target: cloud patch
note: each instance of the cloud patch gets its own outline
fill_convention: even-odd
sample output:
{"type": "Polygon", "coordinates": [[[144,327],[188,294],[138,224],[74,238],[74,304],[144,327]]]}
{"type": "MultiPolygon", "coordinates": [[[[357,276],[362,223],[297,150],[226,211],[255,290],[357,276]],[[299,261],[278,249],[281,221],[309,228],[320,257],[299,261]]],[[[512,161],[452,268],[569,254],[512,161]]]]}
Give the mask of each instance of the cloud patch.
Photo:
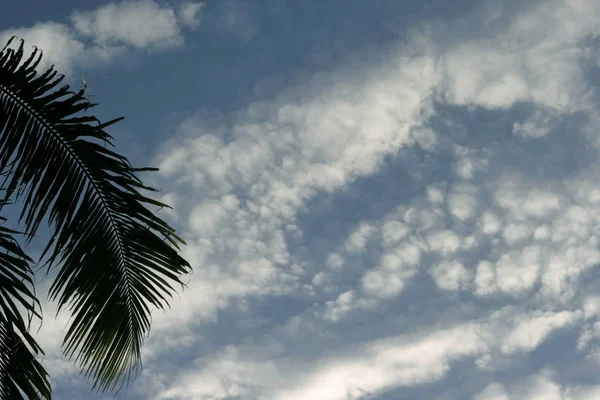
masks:
{"type": "MultiPolygon", "coordinates": [[[[98,46],[127,45],[137,49],[162,49],[183,44],[183,38],[179,29],[175,11],[169,8],[164,8],[151,0],[142,0],[133,2],[110,3],[93,11],[75,12],[71,17],[71,21],[76,32],[85,38],[90,38],[98,46]]],[[[194,11],[189,9],[190,5],[186,5],[188,12],[183,14],[188,24],[188,19],[194,20],[194,11]]]]}
{"type": "MultiPolygon", "coordinates": [[[[184,119],[157,152],[162,197],[178,207],[166,217],[176,221],[188,244],[183,253],[195,268],[187,290],[173,300],[170,312],[153,314],[153,329],[144,349],[145,370],[136,385],[139,398],[172,399],[214,398],[281,399],[395,398],[396,393],[421,398],[522,399],[579,399],[598,390],[573,378],[578,363],[596,372],[600,340],[597,267],[600,263],[600,188],[598,181],[597,98],[584,68],[587,41],[600,28],[600,9],[593,0],[534,2],[516,14],[507,13],[507,5],[484,7],[462,19],[422,24],[372,58],[359,50],[352,56],[361,63],[301,73],[293,83],[277,79],[269,95],[211,119],[206,107],[184,119]],[[570,356],[558,361],[540,356],[546,345],[570,356]],[[491,28],[475,36],[482,12],[491,28]],[[469,35],[456,34],[467,26],[469,35]]],[[[222,29],[239,28],[243,43],[259,42],[264,31],[256,27],[255,4],[227,3],[214,9],[186,6],[165,14],[190,27],[183,14],[205,17],[210,11],[232,22],[222,29]]],[[[83,30],[93,32],[96,19],[89,17],[83,30]]],[[[148,9],[165,10],[156,4],[148,9]]]]}
{"type": "MultiPolygon", "coordinates": [[[[577,305],[580,280],[599,263],[597,245],[598,209],[594,201],[593,166],[576,164],[565,179],[532,174],[554,166],[551,157],[539,157],[534,148],[578,144],[557,134],[558,123],[590,110],[594,95],[583,73],[580,42],[600,26],[600,12],[594,4],[584,1],[535,5],[486,38],[468,39],[440,48],[445,25],[425,32],[417,30],[382,63],[365,70],[345,69],[316,73],[300,86],[285,89],[272,101],[260,101],[226,117],[218,128],[205,126],[192,116],[182,123],[178,138],[168,141],[158,158],[172,197],[194,192],[194,200],[177,211],[194,217],[197,209],[207,210],[199,224],[189,220],[190,255],[200,271],[215,270],[219,280],[241,291],[216,290],[231,304],[231,297],[296,296],[311,304],[289,315],[285,326],[297,327],[276,337],[300,332],[318,343],[335,336],[342,344],[311,359],[310,367],[294,360],[300,350],[288,343],[277,362],[303,378],[293,382],[270,377],[260,379],[245,369],[240,387],[253,387],[235,395],[256,398],[357,398],[382,395],[389,390],[440,381],[451,372],[454,360],[465,361],[470,374],[486,377],[490,385],[469,391],[472,398],[530,398],[562,395],[555,381],[547,377],[533,378],[529,389],[493,380],[519,357],[527,357],[556,334],[580,325],[584,319],[577,305]],[[327,236],[300,229],[302,214],[311,214],[311,200],[352,191],[360,180],[379,175],[390,157],[406,170],[406,181],[390,180],[372,190],[385,193],[387,185],[411,185],[412,193],[397,204],[379,194],[366,206],[389,211],[332,225],[327,236]],[[511,119],[503,132],[481,132],[460,123],[483,109],[487,119],[511,119]],[[397,330],[414,328],[434,332],[408,344],[396,344],[397,330]],[[445,330],[433,322],[435,316],[463,321],[456,329],[445,330]],[[539,21],[538,11],[557,22],[557,29],[539,21]],[[460,113],[444,118],[443,111],[460,109],[460,113]],[[586,23],[577,24],[585,8],[586,23]]],[[[572,134],[596,152],[585,122],[572,134]]],[[[194,396],[177,384],[172,386],[182,398],[194,396]]],[[[201,271],[198,283],[209,275],[201,271]]]]}
{"type": "Polygon", "coordinates": [[[0,32],[0,42],[5,42],[14,35],[24,39],[29,46],[36,45],[45,52],[43,66],[48,67],[54,63],[62,72],[67,74],[74,68],[88,68],[105,64],[132,50],[163,51],[183,46],[185,42],[182,29],[189,27],[197,27],[202,3],[190,2],[182,4],[178,10],[158,3],[152,0],[128,0],[120,3],[109,3],[92,10],[72,12],[69,24],[53,22],[42,22],[30,27],[13,28],[0,32]]]}

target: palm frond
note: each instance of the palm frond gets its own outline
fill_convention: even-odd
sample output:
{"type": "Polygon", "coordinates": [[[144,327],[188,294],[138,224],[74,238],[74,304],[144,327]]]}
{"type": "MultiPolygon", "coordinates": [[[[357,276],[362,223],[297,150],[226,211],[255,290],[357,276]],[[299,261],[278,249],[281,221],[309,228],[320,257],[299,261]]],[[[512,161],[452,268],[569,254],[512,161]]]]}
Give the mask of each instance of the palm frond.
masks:
{"type": "Polygon", "coordinates": [[[43,351],[27,331],[24,325],[15,326],[0,316],[0,398],[19,400],[24,399],[32,400],[51,399],[51,390],[47,372],[36,358],[39,353],[43,354],[43,351]]]}
{"type": "Polygon", "coordinates": [[[18,49],[4,48],[0,54],[0,171],[8,171],[6,194],[24,202],[21,220],[28,235],[33,235],[46,217],[55,231],[45,251],[48,268],[60,264],[60,269],[50,289],[50,298],[58,300],[58,310],[68,305],[74,316],[63,342],[65,354],[74,359],[94,380],[94,386],[103,391],[115,388],[121,378],[130,374],[139,363],[142,343],[150,328],[150,305],[164,309],[174,290],[173,284],[182,284],[181,275],[190,272],[190,264],[178,254],[178,245],[184,243],[171,227],[149,210],[148,206],[169,207],[144,195],[140,191],[155,191],[142,183],[134,174],[140,169],[133,168],[126,158],[99,143],[111,143],[112,137],[104,130],[121,118],[101,124],[97,118],[79,114],[93,106],[85,97],[84,90],[72,93],[67,85],[55,90],[63,78],[51,68],[38,77],[35,70],[41,59],[41,53],[37,49],[25,60],[22,40],[18,49]]]}
{"type": "MultiPolygon", "coordinates": [[[[19,232],[0,226],[0,293],[0,399],[50,399],[50,387],[45,369],[36,358],[40,354],[44,353],[28,332],[32,316],[38,316],[41,320],[41,315],[37,310],[41,308],[34,291],[33,272],[30,266],[31,260],[23,251],[13,236],[19,232]],[[26,311],[29,316],[29,324],[25,323],[20,309],[26,311]]],[[[0,221],[6,221],[1,216],[0,221]]]]}

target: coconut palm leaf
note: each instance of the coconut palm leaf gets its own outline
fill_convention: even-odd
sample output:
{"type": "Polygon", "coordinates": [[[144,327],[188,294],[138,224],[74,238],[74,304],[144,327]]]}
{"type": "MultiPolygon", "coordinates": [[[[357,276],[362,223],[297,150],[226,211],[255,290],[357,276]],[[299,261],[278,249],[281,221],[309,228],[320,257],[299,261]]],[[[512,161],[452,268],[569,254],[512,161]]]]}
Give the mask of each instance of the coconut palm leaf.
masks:
{"type": "Polygon", "coordinates": [[[51,399],[51,390],[47,372],[37,359],[37,355],[43,352],[22,324],[17,327],[0,316],[0,398],[17,400],[24,399],[34,400],[51,399]]]}
{"type": "MultiPolygon", "coordinates": [[[[19,232],[0,226],[0,295],[0,399],[50,399],[50,387],[47,377],[47,373],[36,357],[44,352],[30,335],[20,310],[26,311],[30,318],[35,315],[41,319],[41,315],[37,310],[41,308],[34,291],[33,273],[30,266],[31,260],[23,251],[13,236],[19,232]]],[[[0,221],[6,221],[1,216],[0,221]]]]}
{"type": "Polygon", "coordinates": [[[144,185],[135,174],[152,168],[133,168],[126,158],[106,147],[113,139],[104,129],[121,119],[101,123],[95,118],[81,114],[93,105],[85,98],[83,89],[74,94],[67,85],[57,88],[62,79],[52,67],[39,76],[36,71],[42,53],[36,49],[25,59],[22,40],[16,49],[7,45],[0,53],[0,171],[7,171],[6,196],[21,200],[23,204],[21,219],[26,234],[32,236],[46,217],[53,228],[53,236],[44,251],[48,268],[58,266],[58,273],[50,289],[50,297],[58,302],[58,311],[68,306],[73,315],[63,343],[65,354],[74,359],[94,381],[94,387],[102,391],[113,389],[139,365],[142,342],[150,328],[150,307],[165,308],[176,284],[182,284],[181,275],[190,272],[190,265],[178,254],[179,244],[184,243],[171,227],[149,210],[149,206],[169,207],[144,195],[141,191],[156,191],[144,185]]]}

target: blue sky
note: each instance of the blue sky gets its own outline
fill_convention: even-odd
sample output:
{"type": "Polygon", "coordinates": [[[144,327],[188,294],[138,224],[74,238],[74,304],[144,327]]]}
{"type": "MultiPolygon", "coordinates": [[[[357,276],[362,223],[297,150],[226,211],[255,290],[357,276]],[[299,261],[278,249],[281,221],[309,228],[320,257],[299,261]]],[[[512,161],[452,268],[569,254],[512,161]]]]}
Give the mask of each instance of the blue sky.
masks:
{"type": "MultiPolygon", "coordinates": [[[[0,40],[16,34],[45,50],[47,63],[55,63],[78,86],[83,75],[102,119],[125,115],[127,119],[111,130],[118,146],[135,164],[160,166],[161,172],[147,177],[175,211],[162,213],[188,242],[183,254],[194,267],[187,289],[173,300],[171,311],[153,313],[153,327],[143,352],[143,370],[117,399],[156,400],[245,399],[361,399],[578,400],[600,398],[600,184],[597,86],[600,75],[600,3],[594,0],[544,1],[321,1],[265,0],[186,2],[144,0],[108,3],[101,1],[52,5],[39,1],[14,2],[0,17],[0,40]]],[[[90,386],[58,349],[68,314],[53,320],[53,305],[45,302],[45,321],[38,334],[57,399],[89,399],[90,386]]]]}

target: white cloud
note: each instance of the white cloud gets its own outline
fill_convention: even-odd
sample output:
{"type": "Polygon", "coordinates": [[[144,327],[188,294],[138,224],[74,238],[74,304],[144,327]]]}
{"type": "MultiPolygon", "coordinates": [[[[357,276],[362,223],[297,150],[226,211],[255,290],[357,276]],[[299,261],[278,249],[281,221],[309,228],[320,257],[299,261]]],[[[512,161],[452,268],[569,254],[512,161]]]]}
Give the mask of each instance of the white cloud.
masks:
{"type": "Polygon", "coordinates": [[[180,399],[237,397],[248,398],[266,398],[288,400],[316,398],[325,400],[356,399],[399,385],[406,386],[433,381],[443,377],[452,362],[480,353],[484,345],[476,325],[465,324],[419,337],[398,336],[371,342],[354,349],[353,355],[340,355],[321,360],[313,365],[293,359],[280,359],[279,368],[271,361],[257,362],[256,356],[232,347],[227,348],[223,353],[210,357],[198,359],[193,369],[178,377],[172,385],[152,398],[159,399],[176,398],[180,399]]]}
{"type": "MultiPolygon", "coordinates": [[[[253,104],[247,121],[241,121],[233,126],[234,141],[226,144],[208,132],[196,139],[188,139],[162,156],[161,169],[166,175],[183,169],[190,177],[203,176],[202,180],[195,182],[222,182],[236,185],[238,189],[244,188],[253,197],[259,197],[260,205],[266,204],[280,214],[290,207],[296,208],[317,189],[334,190],[355,177],[371,173],[376,170],[382,156],[410,143],[409,126],[420,124],[423,102],[427,102],[426,94],[436,78],[432,63],[426,56],[413,59],[399,59],[394,67],[368,74],[366,82],[333,85],[315,80],[313,88],[317,96],[308,103],[299,105],[292,103],[279,105],[266,103],[253,104]],[[276,115],[275,119],[259,126],[252,122],[252,114],[259,116],[276,115]],[[274,161],[276,156],[279,161],[276,170],[265,171],[265,167],[274,161]],[[406,106],[399,110],[392,106],[399,100],[406,106]],[[298,126],[305,126],[301,131],[293,132],[298,126]],[[403,127],[398,130],[398,121],[402,121],[403,127]],[[352,91],[351,97],[345,94],[352,91]]],[[[219,183],[221,190],[232,190],[219,183]]],[[[294,215],[285,213],[286,217],[294,215]]]]}
{"type": "Polygon", "coordinates": [[[231,217],[231,212],[236,211],[239,205],[239,201],[235,196],[227,195],[219,199],[200,204],[192,209],[189,216],[189,223],[190,227],[193,231],[200,232],[207,236],[211,236],[214,234],[218,234],[219,232],[215,230],[223,220],[231,217]]]}
{"type": "Polygon", "coordinates": [[[69,74],[74,68],[86,68],[109,62],[133,49],[155,51],[163,51],[184,45],[184,39],[181,27],[197,27],[197,15],[202,3],[184,3],[177,14],[171,7],[163,6],[152,0],[120,1],[120,3],[109,3],[90,11],[75,11],[71,16],[69,25],[50,21],[38,23],[31,27],[13,28],[0,32],[0,43],[5,43],[13,35],[24,39],[27,46],[36,46],[44,51],[43,68],[55,64],[61,73],[69,74]]]}
{"type": "Polygon", "coordinates": [[[431,234],[428,239],[429,248],[439,253],[443,256],[448,256],[457,252],[460,248],[462,244],[461,238],[457,234],[450,230],[445,230],[431,234]]]}
{"type": "MultiPolygon", "coordinates": [[[[371,269],[362,277],[362,287],[365,292],[371,295],[385,298],[394,297],[398,295],[403,289],[405,285],[403,278],[399,273],[394,273],[381,269],[371,269]]],[[[413,275],[413,273],[405,277],[407,278],[413,275]]]]}
{"type": "Polygon", "coordinates": [[[178,10],[178,16],[182,24],[186,25],[193,29],[198,27],[200,22],[199,19],[199,15],[203,7],[205,6],[205,2],[188,2],[181,4],[178,10]]]}
{"type": "MultiPolygon", "coordinates": [[[[157,157],[168,198],[177,200],[177,219],[188,243],[183,253],[196,269],[187,290],[175,299],[169,313],[154,315],[153,330],[143,353],[149,369],[140,383],[158,400],[203,398],[342,399],[381,394],[384,390],[427,383],[444,377],[458,360],[466,361],[465,370],[487,378],[479,393],[464,395],[476,399],[559,398],[561,386],[549,376],[532,374],[515,382],[501,381],[522,356],[536,349],[557,331],[577,326],[586,336],[580,351],[592,349],[597,328],[597,300],[579,301],[581,278],[600,262],[600,188],[596,181],[598,169],[590,165],[560,177],[535,173],[564,162],[563,157],[548,161],[529,144],[569,147],[575,140],[596,135],[574,127],[564,142],[550,143],[557,121],[589,108],[591,102],[580,61],[582,40],[599,30],[600,9],[593,0],[535,3],[500,29],[448,44],[438,36],[456,26],[432,28],[428,34],[410,36],[370,70],[346,66],[308,76],[297,85],[284,87],[273,100],[254,103],[223,116],[216,127],[202,124],[203,111],[186,119],[157,157]],[[315,220],[316,234],[302,224],[314,197],[349,193],[357,179],[378,174],[387,157],[400,161],[410,179],[386,183],[411,189],[396,205],[389,199],[384,217],[374,218],[362,209],[343,210],[348,216],[333,238],[317,234],[327,221],[315,220]],[[251,304],[254,299],[279,306],[276,296],[288,296],[294,307],[278,309],[259,336],[235,324],[227,327],[244,345],[228,346],[220,342],[198,351],[192,342],[194,331],[219,320],[221,311],[237,307],[248,318],[260,317],[251,304]],[[465,127],[457,123],[452,129],[436,126],[434,99],[443,100],[443,106],[496,109],[485,118],[501,115],[502,128],[471,129],[475,139],[469,144],[465,127]],[[195,360],[166,374],[158,365],[172,349],[184,347],[195,360]],[[525,103],[540,110],[513,122],[505,111],[525,103]],[[444,329],[440,320],[462,320],[454,328],[444,329]],[[278,349],[264,350],[266,340],[278,349]],[[434,291],[418,292],[429,285],[434,291]]],[[[253,37],[257,30],[235,10],[225,11],[246,38],[253,37]]],[[[91,32],[97,24],[91,16],[82,29],[91,32]]],[[[183,18],[183,7],[176,14],[184,25],[194,26],[183,18]]],[[[138,38],[129,43],[151,43],[138,38]]]]}
{"type": "Polygon", "coordinates": [[[453,187],[448,200],[448,205],[451,215],[459,221],[466,221],[472,218],[477,212],[478,203],[477,194],[479,190],[473,185],[464,184],[460,185],[456,185],[453,187]]]}
{"type": "Polygon", "coordinates": [[[596,385],[595,386],[579,387],[575,388],[571,388],[566,392],[565,400],[583,400],[599,398],[600,396],[600,386],[596,385]]]}
{"type": "Polygon", "coordinates": [[[385,339],[366,346],[364,356],[347,356],[337,360],[332,360],[323,366],[314,370],[305,378],[287,390],[283,390],[272,397],[276,399],[287,400],[315,398],[326,400],[333,400],[349,398],[354,399],[379,392],[393,386],[410,386],[435,380],[443,376],[448,369],[451,362],[480,352],[483,345],[476,326],[470,325],[463,325],[446,330],[441,330],[420,339],[407,340],[403,337],[385,339]]]}
{"type": "Polygon", "coordinates": [[[358,310],[372,310],[376,304],[373,300],[360,298],[357,298],[354,291],[350,290],[340,294],[335,301],[329,301],[325,303],[323,315],[323,319],[332,323],[336,323],[343,319],[350,312],[358,310]]]}
{"type": "Polygon", "coordinates": [[[520,394],[522,399],[541,400],[563,400],[563,390],[561,386],[552,380],[542,376],[537,376],[530,379],[524,384],[520,394]]]}
{"type": "Polygon", "coordinates": [[[331,268],[340,268],[344,265],[344,260],[340,255],[335,253],[331,253],[327,258],[327,266],[331,268]]]}
{"type": "Polygon", "coordinates": [[[402,240],[406,238],[410,233],[410,229],[407,225],[402,222],[394,220],[392,220],[384,223],[381,234],[382,238],[382,244],[387,247],[394,245],[398,243],[402,240]]]}
{"type": "Polygon", "coordinates": [[[511,400],[511,399],[506,392],[501,384],[495,383],[491,383],[481,392],[476,395],[472,400],[511,400]]]}
{"type": "Polygon", "coordinates": [[[355,295],[353,291],[348,291],[339,295],[339,296],[335,301],[327,302],[326,305],[326,311],[324,315],[325,319],[335,322],[339,320],[342,316],[351,310],[351,303],[353,302],[355,295]]]}
{"type": "Polygon", "coordinates": [[[600,312],[600,297],[596,296],[589,296],[584,299],[582,308],[585,316],[586,320],[597,316],[600,312]]]}
{"type": "Polygon", "coordinates": [[[496,264],[496,272],[497,276],[496,283],[499,289],[504,292],[514,294],[519,294],[525,291],[532,289],[537,280],[540,268],[540,249],[534,246],[528,246],[521,251],[515,252],[511,252],[500,257],[496,264]]]}
{"type": "Polygon", "coordinates": [[[488,295],[493,293],[497,291],[496,280],[496,272],[493,264],[488,261],[483,261],[478,264],[476,272],[475,283],[476,291],[475,289],[475,294],[482,296],[488,295]]]}
{"type": "Polygon", "coordinates": [[[531,137],[538,138],[547,134],[551,129],[554,115],[549,112],[545,112],[541,110],[536,110],[535,114],[523,122],[516,122],[513,126],[513,133],[526,137],[531,137]]]}
{"type": "Polygon", "coordinates": [[[579,313],[574,313],[566,311],[562,311],[557,313],[547,313],[541,314],[537,313],[530,316],[524,316],[516,320],[516,326],[503,341],[501,350],[505,353],[511,353],[519,351],[530,351],[536,348],[547,337],[555,330],[572,325],[580,319],[579,313]]]}
{"type": "Polygon", "coordinates": [[[182,45],[183,41],[177,22],[175,13],[172,9],[162,7],[151,0],[140,0],[136,1],[128,1],[121,3],[109,3],[93,11],[81,12],[75,12],[71,17],[74,28],[82,36],[91,38],[97,46],[109,46],[115,44],[120,45],[125,44],[138,49],[155,48],[159,49],[182,45]]]}
{"type": "Polygon", "coordinates": [[[503,237],[507,244],[511,246],[523,241],[531,236],[531,229],[526,224],[520,223],[509,223],[504,229],[503,233],[503,237]]]}
{"type": "Polygon", "coordinates": [[[481,229],[483,234],[488,235],[494,234],[498,232],[501,228],[501,221],[497,215],[493,212],[488,210],[481,214],[481,223],[482,225],[481,229]]]}
{"type": "MultiPolygon", "coordinates": [[[[390,66],[370,73],[361,81],[316,80],[310,85],[314,97],[300,103],[292,99],[297,96],[303,97],[304,87],[280,94],[278,102],[253,103],[246,112],[231,116],[231,140],[226,142],[211,132],[196,128],[196,136],[172,140],[158,160],[161,172],[171,183],[172,190],[200,191],[197,195],[185,196],[194,202],[179,205],[178,212],[189,213],[186,256],[199,271],[214,267],[220,272],[211,278],[204,273],[195,275],[187,292],[193,292],[195,283],[208,279],[214,283],[221,299],[231,296],[271,293],[285,293],[298,287],[298,278],[304,275],[303,257],[292,257],[285,238],[286,226],[293,222],[298,209],[318,190],[333,191],[360,176],[375,172],[383,156],[411,143],[410,127],[419,125],[428,107],[429,88],[437,81],[431,58],[420,56],[413,59],[401,57],[390,66]],[[223,209],[222,199],[242,192],[245,201],[231,202],[233,208],[223,209]],[[268,275],[255,274],[254,268],[262,263],[269,263],[268,275]],[[234,290],[218,281],[230,282],[234,290]],[[403,108],[395,108],[396,102],[402,102],[403,108]],[[282,266],[291,262],[290,268],[282,266]]],[[[387,290],[380,295],[392,295],[401,289],[402,283],[388,267],[364,277],[366,291],[376,290],[377,282],[385,282],[387,290]]],[[[365,224],[346,242],[348,250],[361,250],[368,239],[372,228],[365,224]]],[[[344,259],[338,255],[331,255],[328,263],[334,270],[342,267],[344,259]]],[[[414,263],[415,252],[405,247],[399,250],[409,263],[414,263]]],[[[183,124],[188,132],[194,124],[194,117],[183,124]]],[[[319,275],[314,282],[318,285],[327,277],[319,275]]],[[[340,71],[338,76],[342,77],[348,72],[340,71]]]]}
{"type": "MultiPolygon", "coordinates": [[[[274,363],[255,360],[241,353],[239,349],[230,345],[219,354],[197,359],[190,369],[194,369],[194,373],[183,374],[177,377],[175,382],[169,382],[168,387],[164,388],[165,384],[156,385],[158,390],[153,392],[150,398],[157,400],[177,399],[186,400],[199,399],[248,398],[255,398],[260,387],[254,383],[254,378],[262,377],[262,381],[268,380],[272,381],[277,378],[284,379],[283,374],[278,371],[274,363]]],[[[143,380],[152,383],[153,378],[148,376],[143,380]]]]}
{"type": "Polygon", "coordinates": [[[418,268],[423,252],[423,244],[413,240],[406,240],[391,247],[384,250],[380,257],[379,264],[374,268],[368,270],[361,279],[362,289],[367,295],[383,298],[390,298],[399,295],[410,280],[417,272],[418,268]]]}
{"type": "Polygon", "coordinates": [[[454,291],[458,291],[469,286],[472,278],[470,271],[465,268],[462,263],[454,261],[456,262],[443,262],[432,268],[432,274],[435,282],[438,287],[443,290],[454,291]]]}
{"type": "Polygon", "coordinates": [[[537,186],[525,181],[521,176],[509,175],[495,182],[495,186],[493,194],[494,200],[498,206],[515,217],[520,219],[535,218],[542,218],[550,216],[555,211],[560,209],[561,205],[561,198],[556,194],[537,186]]]}
{"type": "Polygon", "coordinates": [[[41,66],[47,68],[54,64],[62,70],[71,68],[73,60],[86,55],[86,49],[84,44],[74,36],[71,30],[65,25],[52,22],[47,22],[43,23],[39,23],[30,28],[18,28],[0,32],[0,42],[3,46],[13,35],[24,40],[28,50],[36,46],[44,52],[44,57],[41,66]]]}
{"type": "MultiPolygon", "coordinates": [[[[444,97],[450,102],[460,105],[472,104],[489,108],[507,108],[520,101],[531,101],[543,106],[562,111],[570,111],[586,107],[588,92],[580,65],[584,52],[578,45],[580,41],[593,34],[600,20],[598,7],[593,0],[577,1],[551,1],[537,4],[527,12],[519,15],[498,34],[493,37],[484,37],[459,44],[453,51],[445,52],[443,60],[446,72],[444,97]]],[[[524,128],[531,133],[534,129],[524,128]]],[[[537,134],[544,133],[536,129],[537,134]]]]}
{"type": "Polygon", "coordinates": [[[367,223],[361,223],[357,228],[348,238],[345,243],[345,249],[351,252],[364,251],[365,247],[370,235],[374,232],[374,227],[367,223]]]}
{"type": "Polygon", "coordinates": [[[473,400],[541,400],[565,400],[569,397],[562,396],[564,391],[562,386],[549,377],[545,376],[550,374],[542,374],[526,377],[517,383],[507,387],[498,383],[492,383],[474,397],[473,400]]]}

